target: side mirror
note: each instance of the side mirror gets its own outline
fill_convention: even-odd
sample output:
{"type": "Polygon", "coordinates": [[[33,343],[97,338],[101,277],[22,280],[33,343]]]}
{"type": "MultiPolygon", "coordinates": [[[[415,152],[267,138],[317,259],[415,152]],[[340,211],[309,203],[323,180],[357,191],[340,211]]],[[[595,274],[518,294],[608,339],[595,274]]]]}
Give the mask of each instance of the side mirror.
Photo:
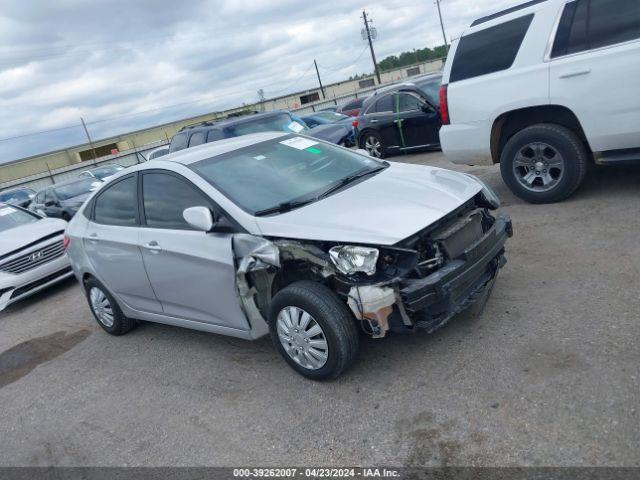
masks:
{"type": "Polygon", "coordinates": [[[45,207],[51,207],[56,205],[56,202],[52,200],[48,200],[50,201],[46,201],[44,204],[45,207]]]}
{"type": "Polygon", "coordinates": [[[187,208],[183,212],[183,216],[188,224],[197,230],[205,232],[210,232],[214,226],[215,223],[213,214],[209,208],[201,206],[187,208]]]}

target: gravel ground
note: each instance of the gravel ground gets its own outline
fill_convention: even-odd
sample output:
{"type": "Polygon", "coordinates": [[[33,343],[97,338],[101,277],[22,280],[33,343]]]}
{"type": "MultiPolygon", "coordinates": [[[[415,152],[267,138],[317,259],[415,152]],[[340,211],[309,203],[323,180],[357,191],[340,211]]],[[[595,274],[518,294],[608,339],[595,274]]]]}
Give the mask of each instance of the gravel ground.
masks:
{"type": "Polygon", "coordinates": [[[591,172],[584,187],[566,203],[536,207],[519,201],[502,185],[497,168],[453,167],[437,152],[393,159],[453,168],[477,174],[495,187],[514,223],[515,236],[507,245],[509,263],[501,272],[483,317],[464,312],[439,332],[363,341],[357,363],[334,383],[316,383],[303,379],[285,365],[266,338],[252,343],[220,336],[148,323],[119,339],[105,334],[94,322],[77,283],[69,281],[0,313],[0,465],[213,465],[217,466],[340,465],[585,465],[640,466],[639,328],[640,200],[638,193],[640,169],[601,169],[591,172]]]}

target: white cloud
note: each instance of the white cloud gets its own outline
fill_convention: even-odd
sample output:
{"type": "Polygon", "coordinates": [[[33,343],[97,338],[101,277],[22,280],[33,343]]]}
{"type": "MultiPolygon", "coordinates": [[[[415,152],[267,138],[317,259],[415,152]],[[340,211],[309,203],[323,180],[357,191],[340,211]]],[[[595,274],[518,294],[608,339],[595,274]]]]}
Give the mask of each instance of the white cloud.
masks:
{"type": "MultiPolygon", "coordinates": [[[[318,60],[325,83],[337,81],[354,74],[372,71],[371,59],[360,36],[362,3],[356,0],[327,0],[323,2],[308,2],[300,0],[194,0],[187,2],[164,0],[94,0],[90,2],[75,0],[32,0],[0,0],[0,138],[77,124],[81,115],[89,122],[117,117],[91,126],[93,135],[98,137],[254,101],[258,89],[263,88],[268,96],[285,94],[284,88],[302,89],[316,86],[315,72],[308,69],[314,59],[318,60]],[[133,117],[127,115],[148,110],[154,111],[133,117]],[[176,104],[185,104],[168,110],[160,107],[176,104]]],[[[365,5],[379,34],[375,46],[378,59],[407,50],[442,44],[442,38],[434,1],[402,0],[376,0],[365,5]]],[[[76,127],[48,134],[0,143],[0,162],[71,145],[83,140],[76,127]]],[[[519,2],[512,0],[444,0],[442,5],[448,37],[457,37],[473,18],[519,2]]]]}

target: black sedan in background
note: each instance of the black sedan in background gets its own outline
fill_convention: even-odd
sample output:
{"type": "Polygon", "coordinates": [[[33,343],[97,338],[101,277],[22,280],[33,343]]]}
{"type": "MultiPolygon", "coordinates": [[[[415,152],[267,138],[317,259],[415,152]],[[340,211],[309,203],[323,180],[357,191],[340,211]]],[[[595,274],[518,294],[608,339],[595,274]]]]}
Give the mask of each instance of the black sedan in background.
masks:
{"type": "Polygon", "coordinates": [[[372,157],[383,158],[391,154],[411,151],[415,149],[432,148],[440,148],[439,131],[441,123],[437,98],[433,94],[440,86],[441,74],[419,78],[415,83],[406,83],[384,88],[366,100],[357,119],[357,140],[359,147],[365,149],[372,157]]]}
{"type": "Polygon", "coordinates": [[[62,182],[39,190],[28,209],[44,216],[61,218],[68,221],[73,217],[79,208],[93,191],[99,188],[104,182],[95,178],[82,178],[84,179],[62,182]]]}

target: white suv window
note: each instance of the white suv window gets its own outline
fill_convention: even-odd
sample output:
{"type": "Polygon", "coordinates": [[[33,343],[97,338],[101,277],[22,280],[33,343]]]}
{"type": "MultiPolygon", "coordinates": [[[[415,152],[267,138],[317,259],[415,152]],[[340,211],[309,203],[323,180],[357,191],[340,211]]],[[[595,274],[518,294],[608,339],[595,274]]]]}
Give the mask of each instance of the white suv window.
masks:
{"type": "Polygon", "coordinates": [[[530,14],[462,37],[456,51],[450,76],[450,82],[459,81],[508,69],[512,66],[534,15],[530,14]]]}
{"type": "Polygon", "coordinates": [[[640,2],[636,0],[577,0],[569,3],[565,6],[558,28],[552,52],[552,58],[616,44],[640,38],[640,2]]]}

